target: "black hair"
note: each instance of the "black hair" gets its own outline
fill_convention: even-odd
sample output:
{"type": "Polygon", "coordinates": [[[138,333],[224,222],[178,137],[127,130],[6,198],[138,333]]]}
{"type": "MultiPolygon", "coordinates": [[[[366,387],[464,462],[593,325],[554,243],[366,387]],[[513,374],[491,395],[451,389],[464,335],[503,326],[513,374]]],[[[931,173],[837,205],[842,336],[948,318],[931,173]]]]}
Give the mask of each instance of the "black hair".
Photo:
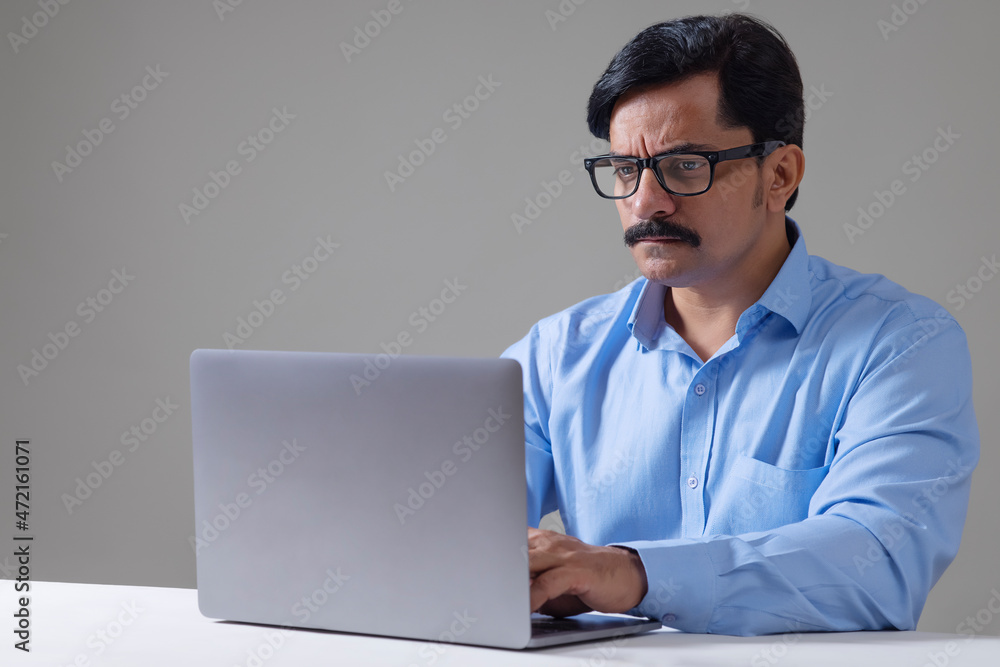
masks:
{"type": "MultiPolygon", "coordinates": [[[[713,72],[718,74],[720,87],[719,122],[728,127],[748,127],[752,132],[754,143],[772,140],[779,140],[802,147],[805,118],[802,81],[796,59],[786,41],[774,27],[759,19],[742,13],[731,13],[718,16],[692,16],[655,24],[640,32],[616,54],[594,88],[588,102],[587,119],[590,131],[599,138],[608,140],[612,110],[619,98],[631,89],[678,82],[697,74],[713,72]]],[[[785,209],[790,210],[798,195],[797,188],[786,202],[785,209]]]]}

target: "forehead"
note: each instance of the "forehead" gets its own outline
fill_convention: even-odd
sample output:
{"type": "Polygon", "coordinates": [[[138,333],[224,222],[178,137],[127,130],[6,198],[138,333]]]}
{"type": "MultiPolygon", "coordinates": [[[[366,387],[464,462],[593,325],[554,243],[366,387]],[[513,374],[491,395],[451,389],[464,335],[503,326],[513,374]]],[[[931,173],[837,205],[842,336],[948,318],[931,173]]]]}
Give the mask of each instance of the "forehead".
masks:
{"type": "Polygon", "coordinates": [[[615,152],[633,154],[646,153],[650,155],[669,150],[675,145],[692,144],[710,146],[714,148],[738,135],[742,137],[741,130],[749,134],[747,128],[727,128],[718,123],[719,88],[717,75],[713,72],[693,76],[676,83],[643,88],[629,91],[618,100],[612,112],[610,128],[611,149],[615,152]]]}

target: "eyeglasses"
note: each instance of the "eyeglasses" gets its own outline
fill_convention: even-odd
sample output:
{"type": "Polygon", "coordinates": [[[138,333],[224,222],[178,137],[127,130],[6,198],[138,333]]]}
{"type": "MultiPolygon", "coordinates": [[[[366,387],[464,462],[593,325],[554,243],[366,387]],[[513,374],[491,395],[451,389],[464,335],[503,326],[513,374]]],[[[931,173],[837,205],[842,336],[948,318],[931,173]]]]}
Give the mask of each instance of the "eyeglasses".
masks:
{"type": "Polygon", "coordinates": [[[650,168],[660,185],[669,193],[678,196],[693,196],[702,194],[709,190],[713,182],[715,167],[719,162],[755,157],[765,157],[786,144],[782,141],[768,141],[720,151],[701,152],[690,151],[661,154],[647,158],[612,155],[585,158],[584,164],[591,177],[594,188],[600,196],[609,199],[625,199],[637,191],[643,169],[650,168]]]}

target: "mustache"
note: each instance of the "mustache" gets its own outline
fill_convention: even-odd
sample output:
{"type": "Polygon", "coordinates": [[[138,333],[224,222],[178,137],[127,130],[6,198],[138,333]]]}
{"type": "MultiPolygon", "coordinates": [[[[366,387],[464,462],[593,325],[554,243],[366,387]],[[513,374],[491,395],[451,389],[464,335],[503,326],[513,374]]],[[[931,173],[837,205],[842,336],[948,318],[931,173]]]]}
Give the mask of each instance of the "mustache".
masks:
{"type": "Polygon", "coordinates": [[[701,243],[701,237],[693,230],[668,220],[644,220],[628,228],[624,233],[624,244],[630,248],[643,239],[657,237],[673,237],[695,248],[699,247],[701,243]]]}

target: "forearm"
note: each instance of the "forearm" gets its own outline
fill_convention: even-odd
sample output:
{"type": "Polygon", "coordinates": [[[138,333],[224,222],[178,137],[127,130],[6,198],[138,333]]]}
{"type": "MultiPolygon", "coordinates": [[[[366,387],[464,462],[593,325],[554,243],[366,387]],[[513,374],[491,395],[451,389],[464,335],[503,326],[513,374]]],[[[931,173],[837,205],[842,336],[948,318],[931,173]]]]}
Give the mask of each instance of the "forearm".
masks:
{"type": "Polygon", "coordinates": [[[935,549],[906,530],[892,543],[887,535],[879,539],[867,528],[848,517],[830,514],[764,532],[744,535],[622,543],[638,551],[648,580],[648,594],[631,613],[656,618],[668,625],[689,632],[752,635],[799,631],[841,631],[914,628],[932,582],[922,572],[928,560],[949,562],[944,544],[935,549]]]}

